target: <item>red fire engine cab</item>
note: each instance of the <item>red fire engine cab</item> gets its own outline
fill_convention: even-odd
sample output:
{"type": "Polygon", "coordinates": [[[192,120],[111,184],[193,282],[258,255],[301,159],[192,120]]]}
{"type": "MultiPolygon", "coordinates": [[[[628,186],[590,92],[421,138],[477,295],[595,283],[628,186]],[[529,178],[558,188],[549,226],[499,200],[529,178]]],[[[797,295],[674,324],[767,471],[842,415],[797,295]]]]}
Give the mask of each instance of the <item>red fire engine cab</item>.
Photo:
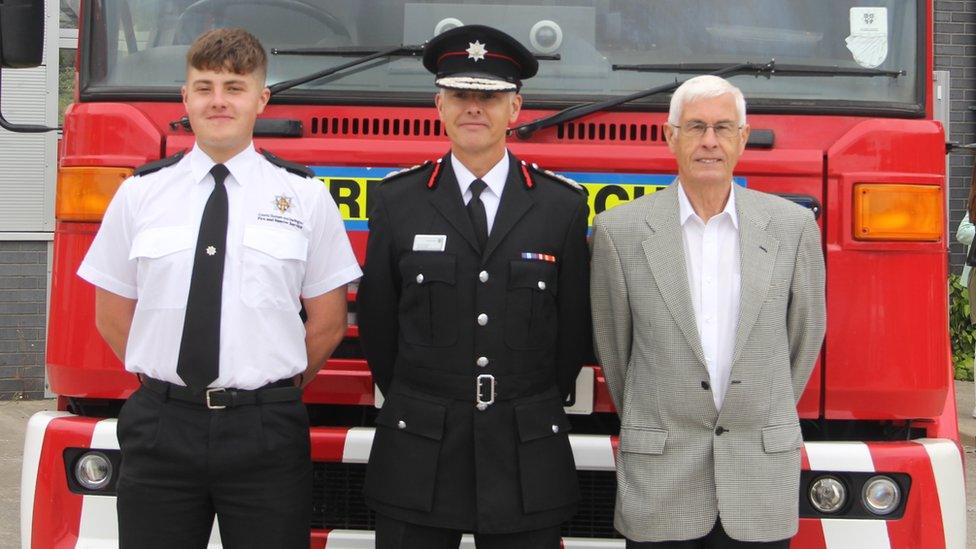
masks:
{"type": "MultiPolygon", "coordinates": [[[[30,418],[24,452],[21,529],[23,548],[107,547],[116,546],[115,478],[120,467],[115,418],[124,399],[138,386],[94,330],[93,288],[75,275],[115,189],[136,167],[190,147],[195,139],[179,101],[187,47],[200,32],[216,26],[242,26],[256,34],[270,51],[269,82],[275,95],[255,129],[255,145],[311,167],[336,199],[359,258],[365,250],[370,189],[389,172],[441,156],[449,144],[431,102],[434,88],[417,55],[427,38],[467,22],[493,25],[520,39],[540,60],[540,75],[528,82],[520,125],[543,120],[513,133],[509,143],[515,154],[579,181],[587,190],[592,215],[670,184],[677,167],[662,138],[672,84],[698,74],[722,72],[746,94],[752,135],[738,166],[736,183],[791,199],[815,212],[822,231],[827,272],[828,328],[821,355],[798,408],[805,440],[799,501],[800,529],[792,547],[961,548],[965,545],[965,499],[947,333],[945,135],[933,117],[932,0],[897,0],[812,2],[797,0],[561,0],[465,2],[438,0],[80,0],[75,98],[65,117],[58,183],[46,370],[59,408],[30,418]]],[[[314,475],[313,547],[371,548],[373,519],[360,492],[380,401],[359,347],[353,288],[348,335],[304,395],[310,414],[314,475]]],[[[583,494],[579,512],[563,529],[565,548],[624,547],[612,524],[616,435],[620,426],[595,360],[578,377],[571,413],[571,439],[583,494]]],[[[35,0],[7,0],[0,7],[4,67],[37,65],[28,50],[38,14],[35,0]]]]}

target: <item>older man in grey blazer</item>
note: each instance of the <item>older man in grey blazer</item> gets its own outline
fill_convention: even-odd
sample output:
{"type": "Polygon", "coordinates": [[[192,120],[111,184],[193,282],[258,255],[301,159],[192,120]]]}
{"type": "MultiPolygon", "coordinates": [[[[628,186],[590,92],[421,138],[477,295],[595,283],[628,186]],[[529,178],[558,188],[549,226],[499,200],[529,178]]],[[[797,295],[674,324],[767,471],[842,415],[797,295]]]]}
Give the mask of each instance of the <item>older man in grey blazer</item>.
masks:
{"type": "Polygon", "coordinates": [[[702,76],[687,81],[673,95],[665,137],[678,162],[678,178],[670,187],[600,214],[594,222],[591,294],[596,350],[621,421],[615,527],[628,539],[627,548],[787,547],[798,526],[798,488],[802,439],[796,406],[821,347],[825,330],[824,267],[819,228],[811,212],[782,198],[733,185],[732,173],[749,135],[742,92],[720,77],[702,76]]]}

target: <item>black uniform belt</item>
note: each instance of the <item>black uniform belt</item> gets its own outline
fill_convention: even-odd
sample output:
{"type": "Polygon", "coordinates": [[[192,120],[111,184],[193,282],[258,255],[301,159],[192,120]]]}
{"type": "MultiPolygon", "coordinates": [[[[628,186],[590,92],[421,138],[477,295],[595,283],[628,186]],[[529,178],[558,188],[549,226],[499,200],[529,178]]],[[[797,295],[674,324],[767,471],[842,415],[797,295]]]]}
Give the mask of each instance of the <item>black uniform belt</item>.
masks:
{"type": "Polygon", "coordinates": [[[483,409],[496,402],[515,399],[539,394],[549,390],[555,390],[555,381],[551,372],[535,372],[523,374],[489,374],[485,373],[459,374],[418,367],[398,368],[395,379],[413,389],[433,395],[459,400],[468,400],[474,402],[478,408],[483,409]]]}
{"type": "Polygon", "coordinates": [[[219,409],[250,405],[295,401],[301,399],[301,389],[295,385],[291,378],[274,382],[253,390],[214,388],[208,389],[201,393],[195,393],[190,388],[144,376],[140,376],[142,385],[148,389],[167,398],[200,405],[212,409],[219,409]]]}

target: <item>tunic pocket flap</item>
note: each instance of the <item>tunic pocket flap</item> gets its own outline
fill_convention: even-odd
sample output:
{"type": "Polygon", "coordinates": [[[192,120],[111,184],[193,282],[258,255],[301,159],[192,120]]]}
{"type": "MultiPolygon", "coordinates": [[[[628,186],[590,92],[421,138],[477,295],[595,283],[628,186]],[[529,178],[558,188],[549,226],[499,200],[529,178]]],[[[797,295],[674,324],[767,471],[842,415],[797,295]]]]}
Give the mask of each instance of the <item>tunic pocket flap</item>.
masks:
{"type": "Polygon", "coordinates": [[[410,397],[400,393],[396,393],[385,402],[376,420],[377,424],[389,428],[434,440],[442,440],[446,413],[446,407],[440,404],[410,397]]]}
{"type": "Polygon", "coordinates": [[[628,427],[621,427],[620,433],[619,446],[620,451],[624,452],[656,455],[660,455],[664,453],[665,443],[668,436],[668,431],[659,429],[647,429],[628,427]]]}
{"type": "Polygon", "coordinates": [[[242,244],[247,247],[261,252],[277,259],[292,259],[304,261],[307,259],[308,247],[308,239],[303,234],[293,231],[283,230],[270,227],[249,225],[244,228],[242,244]]]}
{"type": "Polygon", "coordinates": [[[147,229],[138,233],[134,238],[130,248],[129,260],[140,257],[151,258],[157,258],[192,248],[196,245],[196,233],[194,227],[184,226],[186,227],[164,227],[147,229]]]}
{"type": "Polygon", "coordinates": [[[555,264],[541,261],[533,261],[517,260],[510,263],[509,288],[527,288],[539,291],[547,291],[553,294],[557,294],[557,270],[555,264]]]}
{"type": "Polygon", "coordinates": [[[400,262],[401,275],[407,283],[423,284],[433,282],[438,282],[455,285],[455,259],[454,255],[436,252],[416,252],[404,256],[400,262]]]}
{"type": "Polygon", "coordinates": [[[571,429],[571,425],[563,409],[560,399],[558,397],[554,399],[518,404],[514,407],[519,434],[521,442],[526,442],[563,433],[568,433],[571,429]]]}
{"type": "Polygon", "coordinates": [[[762,439],[764,451],[768,453],[784,452],[801,448],[803,442],[801,428],[796,424],[786,424],[766,427],[762,429],[762,439]]]}

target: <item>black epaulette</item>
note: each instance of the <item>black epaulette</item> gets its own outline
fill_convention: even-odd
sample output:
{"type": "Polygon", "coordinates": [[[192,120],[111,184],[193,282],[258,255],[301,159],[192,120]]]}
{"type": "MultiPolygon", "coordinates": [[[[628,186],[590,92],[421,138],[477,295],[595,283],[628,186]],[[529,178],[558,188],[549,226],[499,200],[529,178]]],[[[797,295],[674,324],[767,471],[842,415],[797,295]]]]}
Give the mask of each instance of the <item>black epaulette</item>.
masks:
{"type": "Polygon", "coordinates": [[[314,178],[315,174],[312,170],[305,165],[284,160],[278,157],[272,153],[264,149],[261,149],[261,154],[272,164],[283,168],[289,172],[303,177],[314,178]]]}
{"type": "MultiPolygon", "coordinates": [[[[396,171],[390,173],[384,177],[382,182],[385,183],[409,174],[418,173],[424,169],[436,164],[429,160],[428,160],[423,163],[396,171]]],[[[428,185],[431,183],[428,180],[428,185]]]]}
{"type": "Polygon", "coordinates": [[[549,177],[581,194],[585,194],[585,191],[581,185],[575,181],[571,179],[551,171],[540,168],[537,164],[533,163],[529,164],[522,160],[523,175],[527,178],[530,177],[526,170],[529,170],[535,173],[544,175],[549,177]]]}
{"type": "Polygon", "coordinates": [[[139,166],[133,172],[133,176],[143,176],[158,171],[163,168],[168,167],[177,163],[182,159],[186,151],[184,149],[171,156],[139,166]]]}

